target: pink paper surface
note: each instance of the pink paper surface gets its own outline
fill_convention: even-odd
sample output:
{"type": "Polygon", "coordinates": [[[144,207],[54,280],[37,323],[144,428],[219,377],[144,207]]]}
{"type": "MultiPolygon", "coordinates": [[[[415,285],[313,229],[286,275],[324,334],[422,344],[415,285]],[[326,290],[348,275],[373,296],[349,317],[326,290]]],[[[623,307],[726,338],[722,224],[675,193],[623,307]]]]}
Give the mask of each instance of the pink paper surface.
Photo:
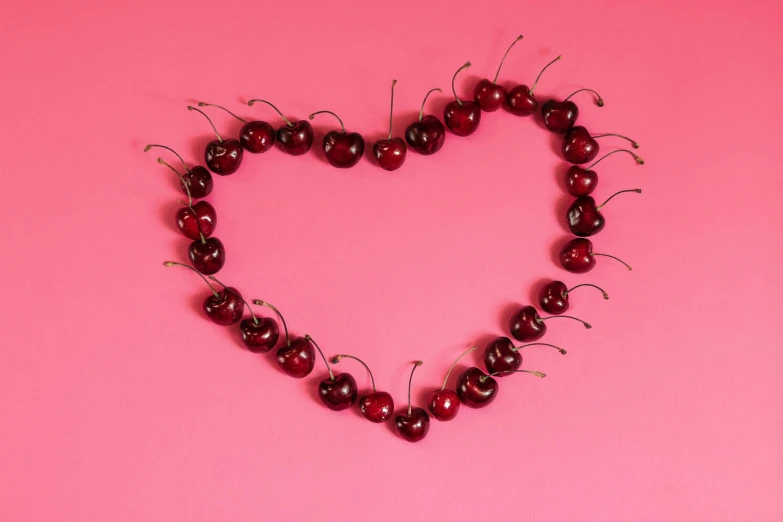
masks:
{"type": "MultiPolygon", "coordinates": [[[[782,448],[780,168],[781,3],[760,1],[372,2],[76,2],[5,2],[0,9],[0,131],[3,204],[0,381],[0,517],[1,521],[440,521],[497,520],[640,522],[644,521],[783,521],[782,448]],[[543,381],[523,374],[502,379],[497,400],[486,410],[463,409],[451,424],[433,421],[428,438],[415,446],[395,437],[392,424],[371,425],[354,410],[334,414],[319,404],[313,389],[326,372],[320,361],[311,377],[295,382],[277,371],[273,353],[258,357],[242,349],[236,329],[212,326],[198,309],[207,289],[194,274],[161,266],[163,259],[185,260],[187,243],[172,224],[179,194],[174,176],[141,149],[152,141],[180,150],[190,164],[203,163],[203,145],[213,136],[205,120],[184,107],[199,100],[225,105],[244,117],[282,123],[273,110],[242,105],[252,97],[268,98],[294,119],[328,108],[371,143],[387,132],[389,81],[398,78],[394,131],[400,136],[432,86],[445,90],[428,103],[427,113],[443,114],[453,72],[468,59],[474,65],[457,80],[458,92],[467,98],[478,78],[492,77],[504,50],[518,34],[526,35],[507,60],[499,82],[530,84],[542,66],[560,53],[565,58],[546,73],[536,91],[541,101],[587,86],[600,91],[607,105],[599,109],[582,93],[579,122],[596,132],[620,132],[640,141],[644,168],[619,155],[601,164],[597,200],[623,188],[643,188],[644,194],[620,196],[606,208],[607,227],[594,241],[596,250],[620,256],[635,267],[632,273],[606,258],[588,275],[569,274],[554,263],[554,253],[567,235],[559,142],[537,119],[485,113],[477,134],[464,139],[448,135],[443,150],[429,159],[412,153],[401,171],[384,173],[367,157],[352,171],[333,170],[318,151],[295,159],[274,150],[261,156],[247,155],[238,174],[215,180],[216,234],[228,248],[221,280],[281,308],[293,332],[312,335],[329,355],[348,352],[363,358],[402,410],[411,360],[426,361],[414,378],[413,401],[421,406],[459,352],[505,333],[515,307],[533,302],[539,285],[548,279],[599,284],[612,296],[608,302],[588,289],[572,295],[572,313],[595,325],[589,332],[571,321],[553,321],[544,340],[569,349],[566,357],[546,348],[526,350],[523,367],[548,373],[543,381]]],[[[241,123],[214,109],[209,113],[224,136],[236,135],[241,123]]],[[[353,373],[363,391],[370,381],[359,365],[345,360],[336,369],[353,373]]],[[[333,120],[316,119],[316,148],[333,120]]],[[[625,145],[609,138],[602,151],[625,145]]]]}

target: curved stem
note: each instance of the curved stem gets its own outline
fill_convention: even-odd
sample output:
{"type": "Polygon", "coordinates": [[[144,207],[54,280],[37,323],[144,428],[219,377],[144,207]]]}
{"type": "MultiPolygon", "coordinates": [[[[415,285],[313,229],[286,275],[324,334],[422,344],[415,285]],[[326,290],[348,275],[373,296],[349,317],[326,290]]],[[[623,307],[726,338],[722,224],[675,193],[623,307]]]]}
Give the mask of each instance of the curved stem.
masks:
{"type": "Polygon", "coordinates": [[[535,89],[538,82],[545,70],[553,64],[563,58],[562,57],[561,55],[560,55],[545,66],[541,71],[534,82],[529,91],[529,94],[532,95],[534,90],[535,89]]]}
{"type": "Polygon", "coordinates": [[[341,126],[343,134],[347,134],[343,123],[341,119],[333,112],[326,110],[321,110],[323,111],[318,111],[313,113],[309,115],[309,120],[313,120],[316,115],[324,113],[330,114],[336,118],[339,122],[341,126]]]}
{"type": "Polygon", "coordinates": [[[396,78],[392,81],[391,94],[390,114],[389,125],[389,134],[388,139],[391,140],[392,138],[392,125],[393,115],[394,93],[394,89],[397,82],[396,78]]]}
{"type": "Polygon", "coordinates": [[[498,372],[492,373],[479,378],[480,381],[483,382],[488,378],[496,375],[515,372],[522,373],[526,373],[531,374],[537,377],[542,378],[546,377],[546,374],[542,372],[525,370],[506,370],[508,371],[498,372]]]}
{"type": "Polygon", "coordinates": [[[207,103],[205,102],[199,102],[198,105],[199,107],[203,107],[207,106],[214,107],[221,109],[240,121],[244,123],[247,123],[247,121],[225,108],[219,105],[207,103]]]}
{"type": "Polygon", "coordinates": [[[419,116],[419,121],[421,121],[423,117],[424,106],[425,106],[427,99],[432,92],[437,91],[442,93],[442,90],[439,88],[433,88],[426,94],[422,104],[419,116]]]}
{"type": "Polygon", "coordinates": [[[455,89],[455,82],[456,78],[460,71],[467,68],[471,67],[472,63],[468,61],[461,67],[457,70],[453,76],[451,84],[453,93],[457,102],[460,106],[464,103],[459,99],[455,89]]]}
{"type": "Polygon", "coordinates": [[[478,347],[479,346],[475,346],[464,352],[453,362],[448,371],[444,380],[443,386],[442,386],[441,390],[444,390],[450,374],[457,363],[460,359],[469,353],[477,349],[478,347]]]}
{"type": "Polygon", "coordinates": [[[150,149],[155,147],[162,148],[168,150],[178,157],[182,163],[186,173],[189,173],[189,169],[181,156],[175,151],[169,147],[164,145],[154,144],[149,144],[143,149],[146,154],[150,149]]]}
{"type": "Polygon", "coordinates": [[[594,162],[584,170],[590,170],[597,164],[606,158],[616,153],[623,152],[630,154],[638,164],[642,165],[644,164],[644,160],[631,151],[627,149],[617,149],[606,154],[594,162]]]}
{"type": "Polygon", "coordinates": [[[582,320],[572,316],[562,315],[554,315],[556,316],[551,316],[543,318],[539,318],[539,321],[543,322],[544,321],[552,319],[561,318],[566,318],[571,319],[577,321],[581,323],[585,326],[586,329],[589,329],[593,327],[588,323],[582,320]]]}
{"type": "Polygon", "coordinates": [[[640,146],[637,142],[625,136],[617,134],[611,133],[605,133],[607,134],[603,134],[592,136],[591,137],[595,139],[599,138],[612,136],[614,137],[618,137],[626,140],[630,142],[633,148],[639,148],[640,146]]]}
{"type": "Polygon", "coordinates": [[[625,266],[630,272],[632,269],[632,267],[620,259],[614,256],[606,254],[598,253],[591,252],[590,254],[594,256],[598,256],[607,257],[615,260],[619,262],[625,266]]]}
{"type": "Polygon", "coordinates": [[[178,176],[184,187],[188,196],[188,204],[185,206],[192,207],[192,199],[188,184],[182,175],[175,169],[170,165],[163,160],[162,158],[158,157],[157,162],[166,166],[169,168],[178,176]]]}
{"type": "MultiPolygon", "coordinates": [[[[247,301],[240,294],[240,297],[244,304],[250,312],[254,322],[257,326],[258,322],[258,321],[252,309],[247,301]]],[[[211,276],[208,276],[210,280],[214,281],[221,285],[224,289],[228,287],[220,281],[215,277],[213,275],[209,275],[211,276]]]]}
{"type": "Polygon", "coordinates": [[[369,373],[371,380],[373,392],[376,392],[376,387],[373,375],[369,367],[365,362],[358,358],[350,355],[342,354],[336,356],[332,358],[332,363],[336,364],[343,358],[349,358],[357,361],[363,365],[369,373]]]}
{"type": "Polygon", "coordinates": [[[521,35],[517,37],[517,38],[507,49],[500,63],[493,81],[493,84],[496,83],[501,69],[506,58],[510,51],[517,42],[523,39],[523,35],[521,35]]]}
{"type": "MultiPolygon", "coordinates": [[[[523,348],[531,346],[547,346],[555,349],[559,351],[562,355],[568,354],[566,350],[554,345],[547,343],[531,343],[516,347],[512,347],[511,350],[515,352],[523,348]]],[[[502,373],[504,372],[499,372],[502,373]]]]}
{"type": "Polygon", "coordinates": [[[176,266],[181,266],[189,269],[199,275],[210,288],[212,292],[215,297],[220,298],[220,296],[213,286],[209,282],[203,275],[194,268],[188,265],[176,262],[170,261],[166,261],[162,264],[167,267],[176,266]]]}
{"type": "Polygon", "coordinates": [[[286,338],[286,345],[289,346],[291,345],[288,331],[286,323],[282,315],[278,309],[269,303],[262,300],[255,299],[253,302],[256,305],[261,306],[265,306],[273,310],[280,319],[284,327],[286,338]]]}
{"type": "Polygon", "coordinates": [[[412,413],[411,392],[412,378],[416,368],[422,365],[424,361],[415,361],[414,366],[412,370],[409,378],[408,395],[408,415],[410,416],[412,413]]]}
{"type": "Polygon", "coordinates": [[[276,106],[269,102],[265,100],[259,99],[253,99],[248,102],[248,106],[253,106],[257,102],[261,102],[266,104],[272,107],[284,120],[289,127],[293,127],[294,126],[276,106]]]}
{"type": "Polygon", "coordinates": [[[564,297],[566,296],[574,290],[580,287],[592,287],[602,292],[603,296],[605,300],[608,300],[609,298],[608,294],[601,288],[593,284],[579,284],[569,289],[564,293],[564,297]]]}
{"type": "Polygon", "coordinates": [[[205,113],[199,109],[195,107],[189,105],[188,104],[187,109],[191,111],[194,110],[202,114],[208,121],[212,127],[217,137],[219,142],[223,141],[211,119],[205,113]]]}
{"type": "Polygon", "coordinates": [[[327,360],[322,351],[316,342],[312,338],[309,334],[305,334],[304,338],[315,346],[322,357],[329,373],[331,380],[336,380],[327,360]]]}
{"type": "Polygon", "coordinates": [[[612,199],[619,194],[632,192],[636,193],[640,193],[643,191],[640,189],[629,189],[625,190],[619,191],[612,195],[603,203],[597,207],[596,206],[596,210],[600,210],[603,207],[612,199]]]}
{"type": "Polygon", "coordinates": [[[594,90],[586,88],[584,88],[576,91],[567,97],[566,97],[564,101],[567,101],[577,93],[585,91],[593,93],[597,98],[597,102],[596,102],[599,107],[603,107],[604,106],[604,102],[602,98],[599,93],[598,93],[594,90]]]}

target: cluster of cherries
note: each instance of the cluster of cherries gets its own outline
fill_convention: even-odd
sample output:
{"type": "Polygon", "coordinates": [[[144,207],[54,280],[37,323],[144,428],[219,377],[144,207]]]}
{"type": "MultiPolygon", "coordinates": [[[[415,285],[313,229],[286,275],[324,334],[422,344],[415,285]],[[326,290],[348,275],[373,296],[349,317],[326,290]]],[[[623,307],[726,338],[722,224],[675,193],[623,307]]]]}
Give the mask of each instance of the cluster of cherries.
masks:
{"type": "MultiPolygon", "coordinates": [[[[164,148],[177,155],[184,168],[184,174],[157,158],[178,175],[187,200],[176,213],[176,224],[183,235],[192,240],[188,250],[191,265],[169,261],[164,265],[185,267],[197,273],[211,289],[203,304],[203,311],[217,325],[228,326],[238,323],[244,345],[253,353],[268,353],[278,344],[280,333],[277,320],[257,314],[236,287],[224,285],[214,276],[225,264],[225,249],[221,241],[213,235],[217,221],[216,210],[204,199],[213,189],[212,173],[227,177],[239,169],[245,151],[255,154],[264,153],[274,145],[287,154],[299,156],[309,152],[313,141],[313,128],[307,120],[290,120],[266,100],[250,100],[248,106],[260,102],[271,105],[285,121],[277,130],[266,121],[246,121],[221,106],[200,102],[199,107],[219,107],[243,122],[238,139],[223,139],[208,116],[197,107],[187,106],[206,117],[218,137],[206,145],[205,161],[208,168],[201,166],[188,167],[180,155],[165,145],[148,144],[144,152],[154,147],[164,148]],[[251,317],[243,318],[246,307],[251,317]]],[[[427,409],[412,406],[410,389],[414,371],[422,362],[416,361],[410,375],[408,390],[408,408],[395,415],[397,433],[404,439],[413,442],[422,440],[428,432],[431,415],[442,422],[455,418],[462,403],[474,409],[488,406],[498,395],[497,379],[515,372],[545,377],[544,373],[522,369],[521,349],[533,346],[547,346],[565,355],[566,349],[538,341],[546,334],[548,319],[566,318],[581,322],[587,329],[592,327],[580,319],[563,314],[569,309],[569,295],[579,287],[592,287],[608,299],[605,290],[591,284],[579,284],[570,288],[562,281],[551,281],[539,290],[539,306],[551,316],[541,317],[534,306],[523,306],[510,318],[510,336],[522,344],[518,346],[508,337],[498,337],[486,346],[483,359],[487,372],[472,366],[458,375],[455,391],[446,388],[449,376],[459,359],[478,348],[474,347],[460,355],[448,371],[442,387],[431,395],[427,409]]],[[[639,165],[644,161],[628,149],[613,150],[584,169],[580,165],[594,161],[599,151],[598,137],[614,136],[627,140],[637,149],[637,142],[616,134],[591,135],[585,127],[575,125],[579,112],[571,97],[578,92],[589,91],[597,97],[597,105],[604,106],[601,97],[590,89],[580,89],[562,101],[548,100],[541,107],[544,124],[551,132],[563,135],[562,153],[570,165],[566,172],[565,182],[568,192],[576,197],[566,216],[570,229],[577,238],[568,242],[559,253],[560,264],[571,273],[586,273],[594,267],[596,255],[610,257],[631,268],[616,257],[594,252],[588,237],[601,232],[606,222],[600,210],[617,194],[642,191],[638,189],[619,191],[599,206],[591,196],[599,181],[593,166],[610,155],[620,152],[630,154],[639,165]]],[[[484,78],[475,85],[473,101],[460,99],[454,86],[457,74],[472,65],[468,62],[458,69],[451,82],[455,100],[446,105],[442,121],[434,115],[424,115],[426,100],[435,89],[430,90],[425,97],[418,118],[407,127],[404,139],[391,136],[391,117],[389,137],[373,144],[373,153],[379,166],[390,171],[400,168],[406,160],[408,146],[421,155],[431,155],[441,149],[445,141],[447,127],[454,136],[469,136],[477,130],[483,112],[495,112],[502,107],[515,116],[530,116],[536,113],[539,104],[533,93],[543,71],[562,57],[557,57],[544,67],[531,87],[519,85],[507,90],[496,82],[503,62],[520,35],[507,49],[493,81],[484,78]]],[[[314,370],[317,349],[329,375],[318,384],[318,395],[327,408],[337,411],[348,409],[357,402],[358,392],[356,381],[349,373],[335,373],[323,352],[310,335],[290,336],[283,314],[272,304],[256,299],[253,304],[271,309],[284,327],[285,342],[276,352],[278,365],[285,374],[295,378],[305,378],[314,370]]],[[[322,148],[328,163],[339,168],[354,167],[363,156],[365,145],[363,137],[355,132],[348,133],[339,117],[330,111],[318,111],[309,116],[310,121],[321,112],[331,114],[340,122],[340,129],[325,133],[322,148]]],[[[360,362],[370,374],[373,390],[358,399],[361,412],[371,423],[387,422],[394,413],[394,401],[389,393],[377,390],[372,372],[363,361],[352,355],[342,354],[331,358],[332,365],[346,358],[360,362]]],[[[392,115],[395,79],[392,83],[391,110],[392,115]]]]}

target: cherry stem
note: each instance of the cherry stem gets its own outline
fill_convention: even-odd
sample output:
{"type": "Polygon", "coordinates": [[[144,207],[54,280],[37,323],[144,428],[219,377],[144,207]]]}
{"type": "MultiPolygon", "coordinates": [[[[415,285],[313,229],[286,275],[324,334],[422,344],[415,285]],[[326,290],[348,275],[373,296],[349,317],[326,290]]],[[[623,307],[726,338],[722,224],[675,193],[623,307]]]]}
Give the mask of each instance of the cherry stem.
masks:
{"type": "Polygon", "coordinates": [[[597,98],[597,102],[596,102],[599,107],[603,107],[604,106],[604,102],[602,98],[599,93],[598,93],[594,90],[586,88],[584,88],[576,91],[567,97],[566,97],[564,101],[567,101],[576,94],[580,92],[584,92],[585,91],[593,93],[597,98]]]}
{"type": "Polygon", "coordinates": [[[340,354],[332,358],[332,363],[337,364],[343,358],[349,358],[357,361],[363,365],[369,373],[371,380],[373,392],[376,392],[376,388],[374,378],[372,373],[369,367],[365,362],[358,358],[354,356],[344,354],[340,354]]]}
{"type": "Polygon", "coordinates": [[[439,88],[433,88],[426,94],[422,104],[419,116],[419,121],[421,121],[423,117],[424,106],[425,106],[428,97],[432,92],[437,91],[442,93],[442,90],[439,88]]]}
{"type": "Polygon", "coordinates": [[[189,203],[185,206],[191,207],[192,203],[192,199],[188,184],[182,175],[175,169],[172,166],[165,162],[162,158],[158,157],[157,162],[166,166],[174,172],[179,178],[185,188],[186,192],[188,196],[188,201],[189,203]]]}
{"type": "Polygon", "coordinates": [[[508,371],[498,372],[492,373],[479,378],[480,381],[483,382],[488,378],[496,375],[515,372],[532,374],[537,377],[542,378],[546,377],[546,374],[542,372],[525,370],[506,370],[508,371]]]}
{"type": "Polygon", "coordinates": [[[183,159],[178,153],[168,146],[156,144],[149,144],[143,149],[146,154],[150,149],[155,147],[162,148],[168,150],[174,154],[182,163],[186,173],[189,173],[189,169],[183,159]]]}
{"type": "Polygon", "coordinates": [[[339,122],[341,126],[342,130],[342,134],[346,134],[346,131],[343,123],[341,119],[333,112],[326,110],[321,110],[323,111],[318,111],[313,113],[309,115],[309,120],[313,120],[316,115],[325,113],[330,114],[336,118],[339,122]]]}
{"type": "Polygon", "coordinates": [[[203,102],[199,102],[198,105],[200,107],[215,107],[221,109],[240,121],[244,123],[247,123],[247,121],[240,117],[235,114],[229,110],[219,105],[203,102]]]}
{"type": "Polygon", "coordinates": [[[612,199],[616,196],[623,193],[640,193],[643,191],[640,189],[629,189],[625,190],[619,191],[612,195],[603,203],[597,207],[596,206],[596,210],[600,210],[603,207],[612,199]]]}
{"type": "Polygon", "coordinates": [[[598,256],[607,257],[615,260],[619,262],[625,266],[630,272],[632,269],[632,267],[620,259],[614,256],[606,254],[598,253],[591,252],[590,254],[594,256],[598,256]]]}
{"type": "Polygon", "coordinates": [[[602,157],[597,160],[584,170],[589,170],[593,168],[597,164],[606,158],[616,153],[622,152],[630,154],[639,165],[644,165],[644,160],[631,151],[627,149],[617,149],[606,154],[602,157]]]}
{"type": "Polygon", "coordinates": [[[572,316],[562,315],[554,315],[556,316],[551,316],[543,318],[539,318],[540,323],[541,322],[552,319],[561,318],[566,318],[571,319],[577,321],[581,323],[585,326],[586,329],[589,329],[593,327],[588,323],[582,320],[572,316]]]}
{"type": "MultiPolygon", "coordinates": [[[[258,322],[258,321],[250,305],[244,298],[240,296],[244,304],[250,312],[254,322],[257,326],[258,322]]],[[[223,288],[227,288],[227,286],[220,281],[215,277],[213,275],[209,275],[209,279],[220,284],[223,288]]]]}
{"type": "Polygon", "coordinates": [[[289,346],[291,345],[288,331],[287,326],[282,314],[280,312],[276,307],[262,300],[254,299],[253,304],[260,306],[265,306],[273,310],[280,319],[284,327],[286,338],[286,345],[289,346]]]}
{"type": "Polygon", "coordinates": [[[529,94],[532,95],[534,90],[536,87],[538,82],[545,70],[553,64],[561,59],[562,59],[562,55],[560,55],[545,66],[541,71],[537,77],[531,88],[529,90],[529,94]]]}
{"type": "Polygon", "coordinates": [[[531,346],[546,346],[551,347],[559,351],[562,355],[568,354],[566,350],[554,345],[547,343],[531,343],[516,347],[512,347],[511,350],[516,352],[523,348],[531,346]]]}
{"type": "Polygon", "coordinates": [[[497,81],[498,76],[506,58],[510,51],[517,42],[523,39],[523,35],[521,35],[517,37],[517,38],[507,49],[500,63],[493,81],[494,85],[497,81]]]}
{"type": "Polygon", "coordinates": [[[329,373],[331,380],[334,381],[335,379],[334,375],[325,356],[319,346],[312,338],[309,334],[305,334],[304,338],[315,346],[322,357],[329,373]]]}
{"type": "Polygon", "coordinates": [[[633,148],[639,148],[640,146],[637,142],[625,136],[617,134],[611,133],[605,133],[607,134],[603,134],[592,136],[591,137],[595,139],[605,137],[611,137],[609,136],[618,137],[624,139],[630,142],[633,148]]]}
{"type": "Polygon", "coordinates": [[[470,68],[472,64],[468,61],[461,67],[456,71],[452,79],[451,85],[453,93],[458,104],[461,106],[463,105],[462,101],[459,99],[455,89],[455,82],[456,78],[460,71],[464,69],[470,68]]]}
{"type": "Polygon", "coordinates": [[[603,296],[605,300],[608,300],[609,298],[608,294],[601,288],[595,285],[591,284],[579,284],[567,290],[563,295],[564,297],[566,296],[574,290],[580,287],[592,287],[602,292],[603,296]]]}
{"type": "Polygon", "coordinates": [[[189,105],[188,104],[187,109],[191,111],[194,110],[202,114],[208,121],[212,127],[218,139],[218,141],[222,143],[223,141],[218,132],[214,124],[210,118],[204,112],[197,108],[189,105]]]}
{"type": "Polygon", "coordinates": [[[441,391],[445,389],[450,374],[459,360],[466,355],[471,352],[477,349],[479,346],[474,346],[461,354],[452,364],[449,369],[444,380],[443,387],[442,385],[441,391]]]}
{"type": "Polygon", "coordinates": [[[266,104],[272,107],[284,120],[289,127],[293,127],[294,126],[276,106],[269,102],[265,100],[259,99],[253,99],[248,102],[248,106],[253,106],[257,102],[261,102],[266,104]]]}
{"type": "Polygon", "coordinates": [[[415,372],[415,369],[423,364],[423,361],[415,361],[414,366],[412,370],[409,378],[408,395],[408,417],[412,414],[411,391],[413,373],[415,372]]]}
{"type": "Polygon", "coordinates": [[[166,261],[162,264],[167,267],[175,266],[179,266],[187,268],[199,275],[210,288],[212,292],[215,297],[220,298],[220,296],[213,286],[209,282],[203,275],[194,268],[188,265],[176,262],[170,261],[166,261]]]}
{"type": "Polygon", "coordinates": [[[391,140],[392,138],[392,123],[393,115],[394,93],[394,89],[397,82],[396,78],[392,81],[391,94],[390,116],[389,127],[389,134],[388,139],[391,140]]]}

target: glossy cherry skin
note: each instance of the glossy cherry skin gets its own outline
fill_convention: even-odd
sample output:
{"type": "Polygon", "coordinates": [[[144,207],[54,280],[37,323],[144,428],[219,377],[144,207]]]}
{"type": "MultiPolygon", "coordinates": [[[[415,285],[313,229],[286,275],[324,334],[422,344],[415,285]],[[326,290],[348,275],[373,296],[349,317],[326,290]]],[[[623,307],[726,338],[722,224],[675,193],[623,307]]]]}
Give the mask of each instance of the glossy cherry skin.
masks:
{"type": "Polygon", "coordinates": [[[444,121],[446,126],[451,132],[457,136],[464,137],[473,134],[477,129],[480,123],[481,117],[481,109],[477,103],[469,101],[454,101],[447,104],[444,110],[444,121]]]}
{"type": "Polygon", "coordinates": [[[239,321],[243,315],[244,305],[241,295],[238,290],[232,287],[226,287],[216,293],[219,295],[210,294],[203,302],[203,309],[207,316],[215,323],[222,326],[229,326],[239,321]]]}
{"type": "Polygon", "coordinates": [[[401,167],[405,160],[407,155],[407,147],[404,140],[400,137],[396,137],[391,139],[377,140],[373,146],[373,152],[379,166],[385,170],[392,171],[396,170],[401,167]]]}
{"type": "Polygon", "coordinates": [[[495,112],[503,106],[507,96],[507,92],[505,88],[487,79],[481,79],[476,85],[474,89],[474,100],[484,112],[495,112]]]}
{"type": "Polygon", "coordinates": [[[598,181],[598,177],[596,172],[591,170],[586,170],[576,165],[572,165],[566,173],[565,179],[567,190],[570,194],[577,197],[591,194],[596,188],[598,181]]]}
{"type": "Polygon", "coordinates": [[[275,139],[275,130],[269,123],[262,121],[252,121],[244,124],[240,131],[240,135],[239,140],[244,149],[251,153],[257,154],[266,152],[273,146],[275,139]]]}
{"type": "Polygon", "coordinates": [[[567,287],[562,281],[553,281],[544,285],[539,292],[539,303],[542,309],[549,314],[558,315],[565,313],[569,307],[569,303],[567,291],[567,287]]]}
{"type": "Polygon", "coordinates": [[[568,242],[561,250],[558,257],[562,267],[568,271],[574,273],[586,273],[593,269],[595,265],[595,257],[592,253],[593,246],[590,240],[581,238],[577,238],[568,242]]]}
{"type": "Polygon", "coordinates": [[[320,382],[318,386],[318,395],[324,405],[328,408],[334,411],[341,411],[351,407],[356,401],[358,392],[355,379],[349,374],[345,373],[335,375],[334,379],[328,377],[320,382]]]}
{"type": "Polygon", "coordinates": [[[434,391],[430,398],[428,406],[432,416],[441,421],[449,421],[455,418],[459,410],[460,405],[460,401],[455,391],[448,389],[434,391]]]}
{"type": "Polygon", "coordinates": [[[280,348],[277,352],[277,362],[283,372],[292,377],[297,378],[304,378],[312,372],[315,362],[315,352],[311,343],[305,337],[298,337],[291,339],[290,344],[280,348]]]}
{"type": "Polygon", "coordinates": [[[330,131],[324,136],[323,145],[323,150],[327,160],[332,166],[339,168],[349,168],[355,166],[359,161],[364,153],[365,145],[363,137],[357,133],[346,133],[338,131],[330,131]]]}
{"type": "Polygon", "coordinates": [[[395,419],[396,431],[400,437],[410,442],[417,442],[423,439],[428,433],[430,422],[429,416],[425,410],[418,407],[413,407],[410,414],[407,410],[397,415],[395,419]]]}
{"type": "Polygon", "coordinates": [[[473,408],[481,408],[489,405],[496,398],[498,389],[498,384],[495,379],[487,375],[478,368],[474,367],[470,367],[463,372],[457,379],[457,394],[460,401],[467,406],[473,408]]]}
{"type": "Polygon", "coordinates": [[[215,140],[209,142],[205,150],[205,160],[208,168],[213,172],[220,175],[230,175],[237,171],[242,162],[244,149],[239,141],[234,139],[228,139],[223,141],[215,140]]]}
{"type": "Polygon", "coordinates": [[[445,141],[445,128],[441,122],[434,115],[427,115],[420,120],[411,124],[406,128],[405,139],[408,145],[419,154],[426,155],[430,155],[435,153],[441,149],[445,141]]]}
{"type": "Polygon", "coordinates": [[[522,357],[517,350],[513,350],[514,344],[508,337],[498,337],[487,346],[484,353],[484,362],[488,373],[498,373],[503,377],[503,372],[507,372],[519,369],[522,362],[522,357]]]}
{"type": "Polygon", "coordinates": [[[582,164],[592,161],[597,155],[599,151],[599,144],[590,135],[586,128],[581,126],[576,126],[565,132],[562,148],[563,154],[566,160],[573,164],[582,164]]]}
{"type": "Polygon", "coordinates": [[[313,140],[313,129],[309,122],[305,120],[292,122],[291,125],[285,124],[277,130],[276,137],[276,144],[281,151],[293,156],[299,156],[308,152],[312,146],[313,140]]]}
{"type": "Polygon", "coordinates": [[[388,393],[381,391],[376,391],[361,397],[359,403],[361,412],[365,418],[374,423],[381,423],[390,419],[393,413],[394,407],[393,397],[388,393]]]}
{"type": "Polygon", "coordinates": [[[209,171],[204,166],[196,166],[189,169],[189,171],[183,175],[183,178],[188,185],[188,190],[186,190],[184,184],[180,183],[181,190],[186,194],[190,191],[190,194],[193,199],[200,199],[205,197],[211,193],[213,188],[213,180],[209,171]]]}
{"type": "Polygon", "coordinates": [[[542,114],[545,126],[553,133],[563,134],[573,127],[578,116],[578,108],[574,102],[566,101],[561,102],[551,99],[542,104],[542,114]]]}
{"type": "Polygon", "coordinates": [[[188,207],[183,207],[177,210],[175,215],[177,226],[186,237],[193,240],[200,239],[201,235],[205,237],[211,236],[214,231],[216,224],[216,212],[213,206],[209,203],[205,201],[201,201],[192,205],[192,210],[188,207]]]}
{"type": "Polygon", "coordinates": [[[591,196],[579,196],[568,209],[568,221],[571,232],[575,235],[581,237],[587,237],[598,233],[605,227],[605,219],[597,208],[595,201],[591,196]]]}
{"type": "Polygon", "coordinates": [[[534,307],[529,305],[521,308],[510,320],[510,329],[512,336],[519,341],[524,342],[531,342],[536,341],[542,338],[546,332],[547,327],[545,323],[540,317],[538,313],[534,307]]]}
{"type": "Polygon", "coordinates": [[[538,106],[538,103],[535,97],[531,94],[528,86],[524,85],[518,85],[509,91],[506,100],[506,107],[509,112],[517,116],[529,116],[535,113],[538,106]]]}
{"type": "Polygon", "coordinates": [[[192,242],[188,251],[191,264],[201,273],[205,275],[209,275],[217,273],[223,266],[225,262],[225,250],[221,240],[211,237],[203,241],[199,239],[192,242]]]}
{"type": "Polygon", "coordinates": [[[269,351],[276,345],[279,338],[279,328],[277,323],[273,318],[257,317],[255,321],[251,318],[243,319],[240,325],[240,329],[243,342],[250,352],[257,353],[265,353],[269,351]]]}

